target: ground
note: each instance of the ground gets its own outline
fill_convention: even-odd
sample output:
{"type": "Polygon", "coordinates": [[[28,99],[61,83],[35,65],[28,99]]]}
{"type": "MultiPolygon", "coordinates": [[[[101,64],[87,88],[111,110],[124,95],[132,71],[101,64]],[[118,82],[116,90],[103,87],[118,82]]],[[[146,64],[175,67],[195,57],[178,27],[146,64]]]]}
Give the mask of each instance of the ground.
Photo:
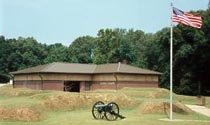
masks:
{"type": "Polygon", "coordinates": [[[210,117],[210,109],[205,107],[206,106],[192,105],[185,105],[194,111],[207,116],[210,117]]]}
{"type": "MultiPolygon", "coordinates": [[[[177,124],[182,125],[190,124],[191,125],[210,125],[210,118],[205,116],[201,114],[198,114],[190,110],[181,103],[192,104],[198,103],[196,97],[183,96],[174,94],[174,100],[176,109],[174,109],[174,119],[181,119],[186,121],[163,121],[159,119],[168,119],[168,110],[167,106],[169,101],[168,96],[169,95],[168,90],[162,89],[135,89],[127,88],[122,90],[116,91],[100,91],[84,93],[72,93],[52,91],[38,91],[26,89],[14,89],[10,86],[5,86],[0,88],[0,125],[43,125],[43,124],[50,125],[56,125],[60,124],[65,125],[110,125],[108,124],[117,125],[137,125],[141,124],[148,125],[162,125],[166,124],[175,125],[177,124]],[[107,103],[113,101],[117,103],[120,107],[120,114],[126,116],[126,119],[114,121],[113,122],[104,120],[96,120],[92,117],[91,110],[93,103],[99,100],[101,100],[107,103]],[[166,109],[165,113],[162,107],[165,103],[166,109]]],[[[208,96],[206,100],[208,107],[210,104],[210,99],[208,96]]]]}
{"type": "MultiPolygon", "coordinates": [[[[101,120],[97,120],[93,119],[92,114],[91,116],[90,110],[76,110],[78,111],[66,112],[68,111],[58,112],[50,112],[46,115],[44,120],[36,122],[30,122],[30,123],[30,125],[58,125],[62,123],[62,125],[137,125],[141,124],[146,125],[165,125],[163,124],[169,125],[167,124],[174,125],[178,125],[176,124],[183,125],[189,124],[192,125],[209,125],[209,122],[201,121],[196,122],[194,121],[189,121],[183,122],[185,121],[178,122],[174,122],[164,121],[158,120],[166,117],[165,116],[165,115],[157,115],[146,114],[148,115],[137,114],[135,111],[131,110],[122,110],[122,114],[128,117],[124,120],[111,121],[101,120]]],[[[29,122],[0,122],[0,124],[15,125],[28,125],[29,123],[29,122]]],[[[177,115],[175,116],[178,117],[186,118],[190,119],[190,117],[185,117],[177,115]]],[[[192,117],[196,117],[196,119],[202,118],[202,116],[194,116],[192,117]]]]}

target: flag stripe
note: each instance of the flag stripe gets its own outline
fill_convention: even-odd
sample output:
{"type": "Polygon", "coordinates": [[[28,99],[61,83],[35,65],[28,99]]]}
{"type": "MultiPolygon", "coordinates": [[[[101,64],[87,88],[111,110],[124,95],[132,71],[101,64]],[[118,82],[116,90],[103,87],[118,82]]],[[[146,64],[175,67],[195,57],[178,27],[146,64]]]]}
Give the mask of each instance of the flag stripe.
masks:
{"type": "Polygon", "coordinates": [[[173,22],[177,22],[182,24],[189,25],[193,27],[200,28],[201,27],[201,23],[199,22],[193,22],[184,18],[181,18],[178,16],[173,18],[173,22]]]}
{"type": "Polygon", "coordinates": [[[202,20],[201,16],[192,14],[187,12],[184,12],[174,7],[173,6],[173,11],[172,22],[176,22],[182,24],[190,26],[197,28],[201,28],[202,24],[202,20]]]}
{"type": "Polygon", "coordinates": [[[180,21],[189,22],[190,23],[191,22],[197,24],[201,24],[202,21],[200,20],[193,20],[186,18],[185,18],[178,16],[174,16],[173,20],[176,21],[180,21]]]}

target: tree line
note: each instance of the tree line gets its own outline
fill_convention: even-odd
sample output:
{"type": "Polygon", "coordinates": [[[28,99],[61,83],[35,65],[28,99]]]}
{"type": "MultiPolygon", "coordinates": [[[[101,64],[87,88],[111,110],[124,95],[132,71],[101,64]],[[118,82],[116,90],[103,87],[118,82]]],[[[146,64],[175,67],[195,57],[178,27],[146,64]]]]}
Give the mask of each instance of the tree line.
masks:
{"type": "MultiPolygon", "coordinates": [[[[25,38],[21,37],[14,39],[8,39],[0,35],[0,82],[4,82],[8,81],[10,72],[30,67],[53,62],[87,63],[103,64],[108,63],[126,62],[131,65],[158,71],[163,73],[160,79],[160,87],[169,88],[170,70],[170,28],[167,27],[155,33],[146,33],[141,30],[128,29],[130,30],[122,29],[103,29],[99,30],[96,37],[88,36],[81,36],[76,39],[67,47],[59,43],[48,45],[40,43],[32,37],[25,38]]],[[[208,84],[210,80],[209,74],[210,70],[210,10],[193,12],[202,15],[203,19],[203,25],[201,29],[197,29],[181,25],[174,26],[173,33],[174,31],[173,44],[173,75],[174,92],[182,94],[193,95],[210,95],[210,88],[208,84]]]]}

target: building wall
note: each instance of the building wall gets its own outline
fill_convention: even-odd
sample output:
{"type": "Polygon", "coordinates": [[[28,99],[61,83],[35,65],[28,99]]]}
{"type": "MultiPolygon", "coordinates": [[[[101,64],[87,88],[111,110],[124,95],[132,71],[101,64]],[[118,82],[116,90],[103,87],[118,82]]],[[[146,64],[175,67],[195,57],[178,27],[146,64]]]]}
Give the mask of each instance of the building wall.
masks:
{"type": "Polygon", "coordinates": [[[118,90],[126,87],[137,88],[149,87],[153,88],[157,88],[158,86],[158,82],[128,82],[130,81],[126,82],[114,82],[116,81],[110,82],[110,81],[108,82],[93,82],[91,85],[91,91],[93,91],[99,89],[105,89],[118,90]]]}
{"type": "Polygon", "coordinates": [[[28,80],[26,81],[31,80],[41,80],[41,76],[40,78],[39,74],[17,74],[19,75],[14,75],[14,81],[18,81],[22,80],[23,82],[23,80],[25,81],[28,80]]]}
{"type": "Polygon", "coordinates": [[[92,79],[92,75],[86,74],[43,74],[41,75],[44,81],[45,80],[55,80],[70,81],[91,81],[92,79]]]}
{"type": "Polygon", "coordinates": [[[43,90],[56,90],[63,91],[64,89],[64,81],[60,80],[45,80],[47,81],[43,81],[43,90]]]}
{"type": "Polygon", "coordinates": [[[42,89],[41,82],[40,80],[29,81],[21,80],[22,81],[18,80],[20,81],[14,81],[13,84],[14,88],[28,88],[32,89],[41,90],[42,89]]]}
{"type": "Polygon", "coordinates": [[[92,78],[92,81],[116,81],[116,79],[113,73],[109,73],[111,74],[94,74],[92,78]]]}
{"type": "Polygon", "coordinates": [[[138,81],[149,81],[158,82],[159,80],[159,76],[157,75],[151,75],[147,74],[149,75],[141,74],[117,74],[111,73],[109,74],[94,74],[92,80],[93,81],[135,81],[133,82],[138,81]]]}
{"type": "Polygon", "coordinates": [[[80,82],[80,92],[82,92],[86,91],[85,88],[85,82],[83,81],[84,82],[80,82]]]}
{"type": "Polygon", "coordinates": [[[110,81],[108,82],[92,82],[91,85],[91,89],[89,90],[94,91],[100,89],[105,89],[116,90],[116,86],[115,81],[111,82],[110,81]]]}
{"type": "Polygon", "coordinates": [[[157,75],[141,74],[117,74],[114,76],[116,76],[118,81],[125,81],[140,82],[152,82],[150,81],[154,82],[158,82],[159,80],[159,76],[157,75]]]}
{"type": "Polygon", "coordinates": [[[140,88],[146,87],[157,88],[158,86],[158,82],[118,82],[117,87],[119,89],[125,88],[125,87],[140,88]]]}
{"type": "Polygon", "coordinates": [[[144,87],[158,87],[159,81],[159,76],[157,75],[153,75],[135,74],[116,74],[112,73],[114,74],[95,74],[93,77],[93,81],[91,85],[91,90],[93,91],[99,89],[110,89],[114,90],[117,89],[121,89],[125,87],[141,88],[144,87]]]}
{"type": "Polygon", "coordinates": [[[38,74],[23,74],[15,75],[14,79],[15,81],[18,80],[55,80],[70,81],[91,81],[92,79],[92,75],[86,74],[68,74],[62,73],[64,74],[52,73],[40,74],[36,73],[38,74]]]}
{"type": "Polygon", "coordinates": [[[15,75],[14,78],[14,87],[17,88],[23,87],[28,88],[34,89],[49,90],[56,90],[63,91],[64,87],[64,81],[80,81],[80,92],[87,91],[86,88],[86,82],[91,81],[90,88],[89,90],[92,91],[99,89],[121,89],[125,87],[133,87],[137,88],[144,87],[158,87],[159,80],[159,76],[157,75],[152,75],[132,74],[117,74],[111,73],[109,74],[96,74],[92,75],[84,74],[29,74],[15,75]]]}
{"type": "Polygon", "coordinates": [[[64,87],[63,81],[58,81],[60,80],[55,81],[51,81],[47,80],[49,81],[34,80],[27,81],[21,80],[17,80],[19,81],[15,81],[14,84],[14,88],[27,88],[39,90],[58,90],[63,91],[64,87]]]}

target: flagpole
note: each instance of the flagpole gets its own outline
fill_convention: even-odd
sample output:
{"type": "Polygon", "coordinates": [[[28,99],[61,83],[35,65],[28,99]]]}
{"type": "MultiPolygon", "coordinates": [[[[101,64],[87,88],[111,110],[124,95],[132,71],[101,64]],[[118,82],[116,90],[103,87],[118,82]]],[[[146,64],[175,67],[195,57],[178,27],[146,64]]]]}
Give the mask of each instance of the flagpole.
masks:
{"type": "Polygon", "coordinates": [[[172,106],[173,103],[173,99],[172,96],[173,90],[172,92],[173,86],[173,24],[172,20],[173,12],[173,5],[171,2],[171,22],[170,37],[170,119],[172,122],[173,118],[173,109],[172,111],[173,107],[172,108],[173,104],[172,106]]]}

